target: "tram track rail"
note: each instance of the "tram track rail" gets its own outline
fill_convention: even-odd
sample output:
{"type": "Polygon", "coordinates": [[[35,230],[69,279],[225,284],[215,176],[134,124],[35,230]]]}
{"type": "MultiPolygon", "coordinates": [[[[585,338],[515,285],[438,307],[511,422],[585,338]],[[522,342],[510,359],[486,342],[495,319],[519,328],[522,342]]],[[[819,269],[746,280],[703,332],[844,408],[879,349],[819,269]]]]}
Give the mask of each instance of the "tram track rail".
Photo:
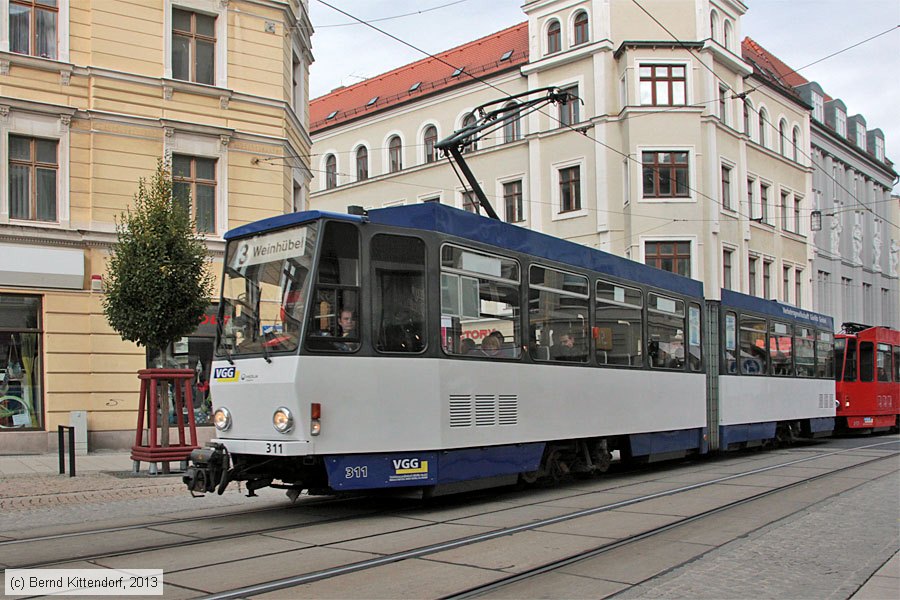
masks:
{"type": "MultiPolygon", "coordinates": [[[[698,489],[705,487],[841,454],[896,443],[896,440],[815,455],[746,471],[596,507],[571,512],[566,514],[408,550],[331,568],[242,587],[203,596],[203,600],[225,600],[245,598],[317,582],[406,560],[414,559],[572,520],[698,489]]],[[[449,599],[477,597],[532,577],[559,569],[565,566],[588,559],[732,509],[815,481],[895,457],[900,454],[899,450],[890,453],[805,478],[752,495],[675,521],[614,542],[599,545],[592,549],[541,565],[487,584],[470,588],[443,597],[449,599]]]]}
{"type": "MultiPolygon", "coordinates": [[[[897,443],[890,441],[865,446],[822,453],[716,478],[589,509],[576,511],[547,519],[436,544],[322,571],[262,584],[275,587],[260,588],[269,591],[308,583],[411,558],[416,558],[565,521],[612,510],[741,478],[832,456],[897,443]]],[[[20,564],[7,560],[3,561],[8,568],[42,568],[65,565],[74,561],[92,561],[136,555],[149,552],[217,542],[222,543],[252,536],[295,531],[314,526],[341,523],[351,523],[357,519],[389,514],[401,516],[421,505],[399,510],[395,506],[381,510],[366,510],[356,514],[320,519],[288,526],[283,523],[270,527],[254,528],[239,532],[211,535],[194,539],[181,539],[173,543],[152,544],[129,549],[78,555],[20,564]]],[[[44,542],[55,542],[111,533],[146,530],[173,525],[287,510],[301,510],[312,506],[328,508],[358,498],[316,498],[300,504],[275,506],[240,512],[155,521],[146,523],[34,537],[0,542],[0,549],[44,542]]],[[[563,496],[568,499],[597,493],[596,490],[563,496]]],[[[409,531],[434,525],[433,521],[423,520],[422,525],[410,527],[409,531]]],[[[613,486],[602,491],[610,492],[633,484],[624,481],[621,486],[613,486]]],[[[886,457],[882,456],[845,468],[855,468],[886,457]]],[[[243,597],[245,591],[242,587],[236,594],[210,597],[243,597]]],[[[502,512],[511,508],[476,513],[481,516],[502,512]]],[[[796,485],[811,481],[816,478],[799,480],[796,485]]],[[[826,476],[839,471],[831,471],[819,476],[826,476]]]]}

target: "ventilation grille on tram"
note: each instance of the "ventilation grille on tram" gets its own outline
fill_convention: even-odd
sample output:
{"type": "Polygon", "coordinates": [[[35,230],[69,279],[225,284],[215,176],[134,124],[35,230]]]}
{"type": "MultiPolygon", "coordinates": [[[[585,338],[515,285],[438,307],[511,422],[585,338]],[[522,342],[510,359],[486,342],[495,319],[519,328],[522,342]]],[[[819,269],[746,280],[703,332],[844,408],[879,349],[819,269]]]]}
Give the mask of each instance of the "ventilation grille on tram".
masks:
{"type": "Polygon", "coordinates": [[[518,415],[518,400],[516,395],[474,395],[451,395],[449,399],[449,420],[451,428],[503,426],[517,425],[518,415]]]}

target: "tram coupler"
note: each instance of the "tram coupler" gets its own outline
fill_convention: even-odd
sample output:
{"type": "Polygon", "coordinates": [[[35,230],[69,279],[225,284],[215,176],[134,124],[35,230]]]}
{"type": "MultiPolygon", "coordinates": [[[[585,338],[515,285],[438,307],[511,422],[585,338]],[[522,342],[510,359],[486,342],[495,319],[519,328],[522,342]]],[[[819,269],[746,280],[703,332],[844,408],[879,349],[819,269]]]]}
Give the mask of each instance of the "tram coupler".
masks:
{"type": "Polygon", "coordinates": [[[186,471],[182,478],[183,482],[187,487],[192,496],[199,497],[194,493],[198,491],[200,496],[214,491],[218,487],[220,496],[223,492],[228,482],[228,464],[229,460],[227,450],[224,445],[215,443],[192,451],[190,457],[191,465],[186,471]]]}

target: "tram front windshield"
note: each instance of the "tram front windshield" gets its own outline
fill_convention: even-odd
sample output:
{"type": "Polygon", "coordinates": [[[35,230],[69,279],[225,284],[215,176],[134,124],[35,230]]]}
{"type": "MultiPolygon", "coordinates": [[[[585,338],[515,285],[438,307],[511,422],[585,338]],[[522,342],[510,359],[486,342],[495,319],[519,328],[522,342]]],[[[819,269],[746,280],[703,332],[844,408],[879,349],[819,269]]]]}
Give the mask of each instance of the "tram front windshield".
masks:
{"type": "Polygon", "coordinates": [[[239,356],[294,352],[298,346],[303,319],[309,272],[312,268],[317,232],[317,223],[230,241],[226,249],[225,264],[216,351],[217,356],[227,358],[239,356]]]}

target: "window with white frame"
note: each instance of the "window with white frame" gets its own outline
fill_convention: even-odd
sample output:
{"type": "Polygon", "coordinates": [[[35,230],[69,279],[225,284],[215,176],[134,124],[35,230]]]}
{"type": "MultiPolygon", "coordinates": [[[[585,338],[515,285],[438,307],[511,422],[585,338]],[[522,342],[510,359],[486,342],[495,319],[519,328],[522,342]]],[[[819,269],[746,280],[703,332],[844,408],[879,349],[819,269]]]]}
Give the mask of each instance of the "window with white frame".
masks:
{"type": "Polygon", "coordinates": [[[573,166],[562,168],[558,170],[559,184],[559,212],[564,213],[580,211],[582,207],[581,200],[581,170],[580,165],[573,166]]]}
{"type": "Polygon", "coordinates": [[[461,203],[463,211],[480,214],[480,207],[474,192],[470,190],[463,190],[461,193],[461,203]]]}
{"type": "Polygon", "coordinates": [[[573,125],[580,122],[579,106],[580,102],[578,95],[578,85],[574,85],[561,88],[561,92],[567,94],[567,102],[558,105],[558,119],[561,126],[573,125]]]}
{"type": "Polygon", "coordinates": [[[368,179],[369,173],[369,166],[368,151],[365,146],[360,146],[357,150],[355,155],[356,173],[356,181],[364,181],[368,179]]]}
{"type": "Polygon", "coordinates": [[[0,119],[0,197],[0,223],[14,221],[20,224],[33,224],[67,226],[69,219],[69,123],[72,116],[50,112],[53,108],[42,105],[29,107],[28,112],[10,109],[5,119],[0,119]]]}
{"type": "Polygon", "coordinates": [[[747,177],[746,197],[747,207],[751,219],[758,218],[758,211],[755,202],[755,179],[747,177]]]}
{"type": "Polygon", "coordinates": [[[884,140],[879,137],[875,137],[874,143],[875,149],[875,156],[878,161],[884,162],[885,158],[884,147],[884,140]]]}
{"type": "Polygon", "coordinates": [[[208,14],[172,7],[172,78],[210,85],[215,85],[216,17],[208,14]]]}
{"type": "MultiPolygon", "coordinates": [[[[165,33],[164,77],[187,82],[225,87],[227,83],[227,3],[216,0],[165,0],[164,23],[165,33]]],[[[292,57],[291,74],[292,83],[297,87],[291,91],[292,101],[296,95],[301,96],[300,109],[304,103],[302,58],[295,65],[292,57]]],[[[294,105],[295,112],[299,115],[304,113],[294,105]]],[[[294,58],[301,57],[298,53],[294,58]]]]}
{"type": "Polygon", "coordinates": [[[691,277],[691,241],[683,241],[665,240],[663,241],[645,241],[644,246],[644,261],[646,265],[688,277],[691,277]]]}
{"type": "Polygon", "coordinates": [[[718,108],[719,106],[718,116],[721,122],[726,125],[729,125],[728,110],[728,103],[727,99],[728,95],[728,88],[720,85],[718,95],[718,108]]]}
{"type": "Polygon", "coordinates": [[[772,295],[771,274],[773,261],[763,259],[763,298],[768,299],[774,299],[772,295]]]}
{"type": "Polygon", "coordinates": [[[515,102],[511,102],[505,106],[505,110],[502,117],[503,121],[503,137],[504,143],[509,143],[517,140],[521,138],[521,121],[519,117],[518,110],[515,102]]]}
{"type": "Polygon", "coordinates": [[[437,158],[437,153],[434,145],[437,143],[437,130],[434,125],[430,125],[425,128],[423,135],[424,153],[425,162],[428,163],[434,162],[437,158]]]}
{"type": "Polygon", "coordinates": [[[792,267],[788,265],[784,265],[783,268],[782,295],[783,302],[788,303],[790,302],[790,279],[791,275],[792,267]]]}
{"type": "Polygon", "coordinates": [[[685,64],[640,64],[639,69],[639,92],[641,105],[660,106],[678,106],[685,105],[687,101],[686,93],[687,87],[686,76],[687,68],[685,64]]]}
{"type": "Polygon", "coordinates": [[[335,154],[330,154],[326,157],[325,164],[325,189],[334,189],[337,185],[337,160],[335,154]]]}
{"type": "Polygon", "coordinates": [[[732,277],[734,250],[733,248],[724,247],[722,253],[722,286],[724,289],[731,290],[733,289],[732,277]]]}
{"type": "Polygon", "coordinates": [[[722,209],[730,211],[734,210],[732,199],[732,169],[731,165],[721,164],[721,193],[720,201],[722,209]]]}
{"type": "Polygon", "coordinates": [[[795,273],[795,280],[794,278],[795,291],[794,292],[795,304],[798,308],[802,306],[802,291],[803,273],[803,269],[796,268],[795,273]]]}
{"type": "Polygon", "coordinates": [[[14,53],[34,56],[56,60],[59,56],[59,48],[60,4],[59,0],[8,0],[9,8],[8,16],[9,20],[9,50],[14,53]]]}
{"type": "Polygon", "coordinates": [[[793,228],[793,232],[799,234],[801,233],[801,215],[802,197],[795,195],[793,203],[793,215],[794,219],[793,228]]]}
{"type": "Polygon", "coordinates": [[[759,257],[751,254],[748,260],[748,294],[752,296],[757,296],[758,291],[757,288],[757,274],[759,259],[759,257]]]}
{"type": "Polygon", "coordinates": [[[783,119],[779,121],[779,153],[783,156],[788,156],[788,147],[787,126],[787,122],[783,119]]]}
{"type": "Polygon", "coordinates": [[[16,135],[10,135],[8,139],[9,157],[9,219],[18,220],[56,222],[58,218],[57,180],[59,171],[58,148],[58,140],[16,135]]]}
{"type": "Polygon", "coordinates": [[[800,145],[801,144],[800,137],[801,135],[799,127],[794,127],[792,134],[792,147],[791,152],[793,160],[799,162],[801,154],[800,145]]]}
{"type": "Polygon", "coordinates": [[[647,198],[684,198],[690,196],[689,166],[689,153],[685,151],[642,151],[642,174],[643,188],[642,197],[647,198]]]}
{"type": "Polygon", "coordinates": [[[790,231],[790,215],[789,211],[790,199],[790,192],[783,190],[780,193],[780,202],[781,224],[781,229],[784,231],[790,231]]]}
{"type": "Polygon", "coordinates": [[[506,222],[513,223],[524,221],[523,189],[522,180],[515,180],[503,183],[503,196],[506,222]]]}
{"type": "MultiPolygon", "coordinates": [[[[461,124],[462,128],[469,127],[475,124],[476,118],[474,114],[468,112],[463,118],[461,124]]],[[[474,140],[467,144],[462,148],[462,153],[465,153],[477,150],[478,146],[477,141],[473,139],[474,140]]]]}
{"type": "Polygon", "coordinates": [[[171,135],[167,135],[164,149],[166,156],[170,158],[173,183],[173,195],[175,199],[188,205],[198,232],[214,235],[224,232],[227,227],[228,169],[228,156],[227,147],[222,138],[224,134],[202,133],[175,129],[171,135]]]}
{"type": "Polygon", "coordinates": [[[743,121],[744,127],[743,131],[749,137],[747,138],[753,139],[751,128],[752,124],[751,116],[752,112],[752,106],[749,100],[745,98],[743,101],[743,121]]]}
{"type": "Polygon", "coordinates": [[[578,45],[586,43],[589,41],[589,19],[586,11],[579,11],[575,17],[574,22],[574,45],[578,45]]]}
{"type": "Polygon", "coordinates": [[[820,123],[824,123],[824,99],[822,95],[816,92],[812,92],[813,108],[813,118],[820,122],[820,123]]]}
{"type": "Polygon", "coordinates": [[[866,127],[861,121],[857,120],[856,123],[856,144],[859,148],[864,149],[866,148],[866,127]]]}
{"type": "Polygon", "coordinates": [[[760,185],[760,222],[768,224],[769,222],[769,194],[770,186],[761,182],[760,185]]]}
{"type": "Polygon", "coordinates": [[[846,113],[839,109],[835,109],[835,129],[838,135],[842,137],[846,138],[847,134],[847,130],[846,113]]]}
{"type": "Polygon", "coordinates": [[[554,18],[549,24],[547,29],[546,40],[547,54],[551,54],[559,52],[561,49],[561,27],[559,21],[554,18]]]}
{"type": "Polygon", "coordinates": [[[726,49],[732,49],[733,35],[733,29],[732,22],[728,19],[724,19],[724,31],[723,44],[726,49]]]}
{"type": "Polygon", "coordinates": [[[718,26],[719,20],[717,12],[713,9],[710,13],[710,37],[714,40],[718,40],[718,26]]]}
{"type": "Polygon", "coordinates": [[[403,169],[402,156],[402,143],[399,136],[395,135],[390,138],[388,143],[389,163],[389,171],[392,173],[398,172],[403,169]]]}
{"type": "Polygon", "coordinates": [[[759,144],[765,147],[768,145],[768,129],[769,125],[768,118],[768,114],[765,108],[760,107],[758,114],[758,140],[759,144]]]}
{"type": "Polygon", "coordinates": [[[215,233],[217,217],[216,212],[217,162],[216,158],[211,158],[178,154],[172,154],[173,198],[187,208],[191,217],[195,221],[196,231],[203,233],[215,233]]]}

